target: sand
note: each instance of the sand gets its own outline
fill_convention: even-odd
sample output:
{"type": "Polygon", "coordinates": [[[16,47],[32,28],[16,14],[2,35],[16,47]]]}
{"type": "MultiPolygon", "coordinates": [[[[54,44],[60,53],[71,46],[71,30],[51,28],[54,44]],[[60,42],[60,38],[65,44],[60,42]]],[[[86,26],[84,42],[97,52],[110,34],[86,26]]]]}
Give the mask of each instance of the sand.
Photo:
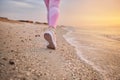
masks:
{"type": "Polygon", "coordinates": [[[120,80],[120,26],[93,26],[95,27],[87,26],[81,26],[77,27],[72,27],[66,30],[69,30],[69,33],[67,33],[67,38],[66,38],[68,42],[72,44],[75,48],[79,57],[88,64],[89,64],[100,73],[103,75],[104,79],[105,80],[120,80]]]}
{"type": "Polygon", "coordinates": [[[87,64],[78,57],[76,53],[75,48],[68,43],[62,36],[68,32],[61,28],[64,27],[66,26],[58,26],[57,31],[57,42],[58,46],[56,50],[51,50],[46,48],[46,42],[43,37],[43,34],[47,27],[47,25],[43,24],[26,23],[18,22],[12,23],[8,21],[0,21],[0,79],[3,80],[104,80],[101,78],[103,78],[101,74],[95,70],[89,65],[87,64]]]}

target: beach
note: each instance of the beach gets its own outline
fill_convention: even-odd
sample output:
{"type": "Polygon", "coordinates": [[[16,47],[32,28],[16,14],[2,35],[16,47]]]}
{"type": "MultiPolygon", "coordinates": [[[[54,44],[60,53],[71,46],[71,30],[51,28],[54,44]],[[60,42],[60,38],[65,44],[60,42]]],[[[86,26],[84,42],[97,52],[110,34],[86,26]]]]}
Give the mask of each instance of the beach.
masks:
{"type": "Polygon", "coordinates": [[[1,0],[0,3],[0,80],[120,80],[120,0],[75,0],[77,1],[71,0],[15,0],[1,0]],[[55,31],[55,36],[54,34],[55,31]]]}
{"type": "Polygon", "coordinates": [[[43,34],[47,27],[48,27],[47,24],[40,24],[30,23],[15,21],[2,21],[1,19],[0,24],[0,79],[3,80],[104,80],[102,75],[90,65],[85,62],[86,61],[81,60],[79,56],[76,53],[75,47],[71,45],[67,41],[63,36],[64,35],[68,32],[62,28],[66,26],[58,26],[57,29],[57,49],[55,50],[51,50],[46,48],[46,42],[44,39],[43,34]]]}
{"type": "Polygon", "coordinates": [[[103,75],[103,79],[106,80],[120,80],[120,26],[81,26],[79,27],[69,28],[65,29],[69,31],[69,33],[65,36],[67,37],[66,40],[75,47],[76,51],[77,51],[77,55],[79,56],[81,60],[85,61],[86,63],[90,65],[101,74],[103,75]]]}

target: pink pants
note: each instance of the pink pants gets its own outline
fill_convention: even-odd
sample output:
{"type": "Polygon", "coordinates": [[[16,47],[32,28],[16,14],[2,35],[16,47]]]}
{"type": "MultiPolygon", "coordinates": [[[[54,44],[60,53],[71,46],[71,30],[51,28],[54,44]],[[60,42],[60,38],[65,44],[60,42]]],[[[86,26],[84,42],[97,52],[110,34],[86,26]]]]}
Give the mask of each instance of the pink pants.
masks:
{"type": "Polygon", "coordinates": [[[44,0],[45,3],[47,8],[47,12],[48,12],[47,16],[49,27],[51,27],[56,28],[57,22],[59,15],[59,8],[60,0],[44,0]]]}

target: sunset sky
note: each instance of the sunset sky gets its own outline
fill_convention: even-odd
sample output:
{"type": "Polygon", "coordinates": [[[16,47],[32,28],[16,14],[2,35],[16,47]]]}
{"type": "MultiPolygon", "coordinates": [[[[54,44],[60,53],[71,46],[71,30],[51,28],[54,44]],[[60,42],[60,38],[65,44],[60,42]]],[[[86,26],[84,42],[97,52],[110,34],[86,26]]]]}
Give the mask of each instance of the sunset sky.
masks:
{"type": "MultiPolygon", "coordinates": [[[[59,24],[65,25],[78,26],[109,26],[120,25],[120,0],[61,0],[60,11],[61,11],[59,20],[59,24]]],[[[27,19],[37,21],[44,22],[48,21],[46,19],[46,9],[43,0],[0,0],[0,16],[7,17],[11,19],[27,19]]]]}

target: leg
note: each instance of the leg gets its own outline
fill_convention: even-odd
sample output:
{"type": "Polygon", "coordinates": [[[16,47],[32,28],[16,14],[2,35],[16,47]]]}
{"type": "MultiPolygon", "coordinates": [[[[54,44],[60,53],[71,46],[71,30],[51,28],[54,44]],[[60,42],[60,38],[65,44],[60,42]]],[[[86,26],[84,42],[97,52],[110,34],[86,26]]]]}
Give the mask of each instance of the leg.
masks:
{"type": "Polygon", "coordinates": [[[49,25],[49,0],[44,0],[47,10],[47,19],[49,25]]]}
{"type": "Polygon", "coordinates": [[[47,42],[48,40],[49,45],[48,43],[47,48],[52,49],[56,49],[56,44],[57,46],[56,41],[55,28],[56,28],[57,22],[59,15],[59,6],[60,0],[44,0],[47,8],[48,14],[48,22],[49,26],[48,30],[44,33],[44,37],[46,40],[47,42]]]}
{"type": "Polygon", "coordinates": [[[48,11],[49,15],[48,17],[49,17],[48,21],[49,23],[49,27],[51,27],[56,28],[57,22],[59,15],[59,8],[60,0],[50,0],[49,3],[49,13],[48,11]]]}

